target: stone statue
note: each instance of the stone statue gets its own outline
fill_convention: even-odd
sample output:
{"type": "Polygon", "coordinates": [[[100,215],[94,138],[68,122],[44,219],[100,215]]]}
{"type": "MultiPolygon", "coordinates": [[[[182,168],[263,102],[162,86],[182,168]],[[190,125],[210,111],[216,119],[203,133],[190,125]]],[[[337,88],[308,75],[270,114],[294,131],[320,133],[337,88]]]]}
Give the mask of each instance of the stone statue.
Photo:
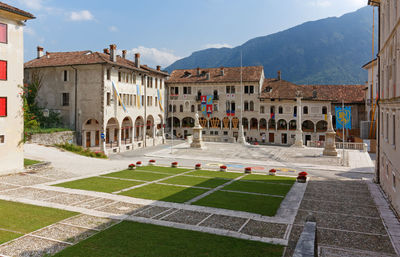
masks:
{"type": "Polygon", "coordinates": [[[199,127],[200,125],[199,120],[199,116],[197,111],[196,110],[195,117],[195,125],[194,123],[195,127],[199,127]]]}

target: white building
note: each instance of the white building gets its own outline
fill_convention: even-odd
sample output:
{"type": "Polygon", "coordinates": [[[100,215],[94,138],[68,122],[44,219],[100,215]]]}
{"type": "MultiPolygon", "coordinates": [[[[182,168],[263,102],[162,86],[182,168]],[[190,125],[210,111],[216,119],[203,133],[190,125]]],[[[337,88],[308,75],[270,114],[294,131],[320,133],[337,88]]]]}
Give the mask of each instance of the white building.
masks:
{"type": "Polygon", "coordinates": [[[39,106],[60,113],[64,124],[73,130],[77,132],[77,142],[85,147],[101,150],[107,153],[125,151],[143,147],[156,145],[164,142],[163,132],[164,118],[164,81],[168,74],[162,71],[159,65],[156,70],[140,63],[140,53],[135,54],[135,61],[131,61],[126,58],[126,51],[122,50],[122,56],[117,55],[116,45],[110,45],[109,49],[104,49],[103,53],[88,51],[66,52],[48,52],[44,55],[42,46],[37,48],[37,58],[25,63],[25,79],[28,83],[40,76],[42,83],[37,99],[39,106]]]}
{"type": "Polygon", "coordinates": [[[173,125],[175,136],[183,137],[192,134],[195,110],[199,112],[201,124],[203,128],[203,140],[211,141],[235,142],[238,137],[240,118],[244,127],[245,138],[249,141],[254,141],[271,144],[290,145],[294,143],[297,125],[297,119],[296,92],[300,91],[303,96],[302,103],[302,116],[303,142],[312,141],[324,141],[327,128],[327,113],[333,112],[335,105],[341,105],[341,100],[345,100],[346,106],[352,105],[353,125],[354,131],[359,131],[359,121],[364,117],[364,85],[299,85],[283,80],[279,71],[277,78],[265,79],[262,66],[251,66],[242,68],[242,88],[241,85],[241,67],[220,68],[188,69],[174,70],[167,81],[168,93],[168,116],[167,123],[169,128],[173,125]],[[202,112],[202,97],[208,97],[212,99],[212,110],[210,114],[202,112]]]}
{"type": "Polygon", "coordinates": [[[0,174],[5,174],[23,169],[23,145],[22,141],[23,129],[23,119],[22,100],[21,96],[23,83],[23,29],[26,20],[36,18],[31,14],[9,5],[0,2],[0,164],[0,174]]]}
{"type": "Polygon", "coordinates": [[[379,94],[378,117],[378,129],[377,133],[378,140],[376,168],[376,179],[388,197],[397,213],[400,214],[400,135],[399,137],[400,125],[400,4],[398,0],[368,0],[369,5],[376,6],[379,8],[379,18],[380,22],[379,33],[379,51],[377,60],[379,69],[379,81],[378,90],[379,94]]]}
{"type": "Polygon", "coordinates": [[[368,74],[368,80],[366,83],[366,99],[365,103],[366,117],[366,121],[361,126],[361,137],[364,139],[376,139],[376,131],[377,129],[376,122],[378,114],[377,104],[378,86],[378,72],[377,59],[375,59],[362,66],[363,69],[367,70],[368,74]]]}

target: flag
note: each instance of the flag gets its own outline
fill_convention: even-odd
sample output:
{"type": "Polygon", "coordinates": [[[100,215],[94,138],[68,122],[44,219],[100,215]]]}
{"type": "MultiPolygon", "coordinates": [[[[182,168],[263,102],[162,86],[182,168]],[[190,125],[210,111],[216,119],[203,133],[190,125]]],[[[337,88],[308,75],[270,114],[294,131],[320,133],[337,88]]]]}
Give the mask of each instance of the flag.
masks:
{"type": "Polygon", "coordinates": [[[344,107],[344,109],[342,109],[342,107],[337,106],[335,107],[336,123],[336,128],[338,129],[342,129],[343,127],[346,129],[351,129],[351,107],[344,107]]]}
{"type": "Polygon", "coordinates": [[[275,114],[273,113],[271,113],[270,116],[271,119],[275,119],[275,114]]]}
{"type": "Polygon", "coordinates": [[[127,112],[126,108],[122,100],[116,87],[113,81],[112,80],[112,84],[114,91],[115,96],[117,97],[125,112],[127,112]]]}
{"type": "Polygon", "coordinates": [[[136,100],[138,108],[140,108],[141,104],[141,97],[140,86],[138,85],[136,85],[137,89],[137,102],[136,100]]]}
{"type": "Polygon", "coordinates": [[[161,90],[157,89],[158,100],[159,106],[162,112],[163,110],[164,112],[162,105],[162,101],[160,91],[161,90]]]}
{"type": "Polygon", "coordinates": [[[201,96],[201,104],[207,104],[207,96],[201,96]]]}

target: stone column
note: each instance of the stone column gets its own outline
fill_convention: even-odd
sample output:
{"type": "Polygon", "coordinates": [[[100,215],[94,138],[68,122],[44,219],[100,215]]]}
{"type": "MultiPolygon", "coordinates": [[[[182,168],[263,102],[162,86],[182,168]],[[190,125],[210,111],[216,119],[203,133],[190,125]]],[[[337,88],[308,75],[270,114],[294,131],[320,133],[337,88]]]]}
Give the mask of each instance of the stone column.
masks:
{"type": "Polygon", "coordinates": [[[332,116],[330,112],[329,111],[328,118],[328,127],[327,131],[325,135],[325,146],[323,151],[323,155],[330,156],[337,156],[338,153],[337,152],[335,143],[335,139],[336,133],[333,128],[332,121],[332,116]]]}
{"type": "Polygon", "coordinates": [[[301,93],[299,92],[296,93],[297,109],[297,116],[296,133],[294,147],[304,147],[302,136],[303,138],[302,126],[301,113],[302,115],[301,102],[301,93]]]}
{"type": "Polygon", "coordinates": [[[120,149],[121,151],[121,137],[122,129],[120,129],[122,128],[118,129],[118,146],[120,149]]]}

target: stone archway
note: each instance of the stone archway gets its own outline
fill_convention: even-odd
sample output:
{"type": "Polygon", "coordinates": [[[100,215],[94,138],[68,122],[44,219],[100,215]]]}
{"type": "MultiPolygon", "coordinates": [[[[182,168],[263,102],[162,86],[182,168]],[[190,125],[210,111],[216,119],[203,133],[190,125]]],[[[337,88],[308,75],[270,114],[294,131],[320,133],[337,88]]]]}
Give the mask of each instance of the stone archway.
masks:
{"type": "Polygon", "coordinates": [[[326,132],[327,130],[328,125],[327,121],[323,120],[321,120],[317,122],[316,127],[317,132],[326,132]]]}
{"type": "Polygon", "coordinates": [[[142,116],[138,116],[135,121],[134,130],[135,128],[135,141],[143,141],[144,127],[144,120],[142,116]]]}
{"type": "Polygon", "coordinates": [[[87,147],[96,147],[100,146],[100,135],[101,127],[99,123],[96,119],[89,119],[83,123],[82,128],[82,146],[87,147]]]}
{"type": "Polygon", "coordinates": [[[106,136],[105,134],[106,145],[109,147],[119,146],[120,142],[120,129],[118,120],[115,118],[110,118],[107,123],[106,128],[106,136]]]}
{"type": "Polygon", "coordinates": [[[121,127],[121,142],[125,143],[123,144],[128,144],[132,143],[133,129],[133,124],[132,119],[128,116],[123,119],[121,127]]]}
{"type": "Polygon", "coordinates": [[[154,136],[154,119],[152,115],[150,115],[147,117],[146,124],[146,136],[150,137],[151,138],[155,137],[154,136]]]}

